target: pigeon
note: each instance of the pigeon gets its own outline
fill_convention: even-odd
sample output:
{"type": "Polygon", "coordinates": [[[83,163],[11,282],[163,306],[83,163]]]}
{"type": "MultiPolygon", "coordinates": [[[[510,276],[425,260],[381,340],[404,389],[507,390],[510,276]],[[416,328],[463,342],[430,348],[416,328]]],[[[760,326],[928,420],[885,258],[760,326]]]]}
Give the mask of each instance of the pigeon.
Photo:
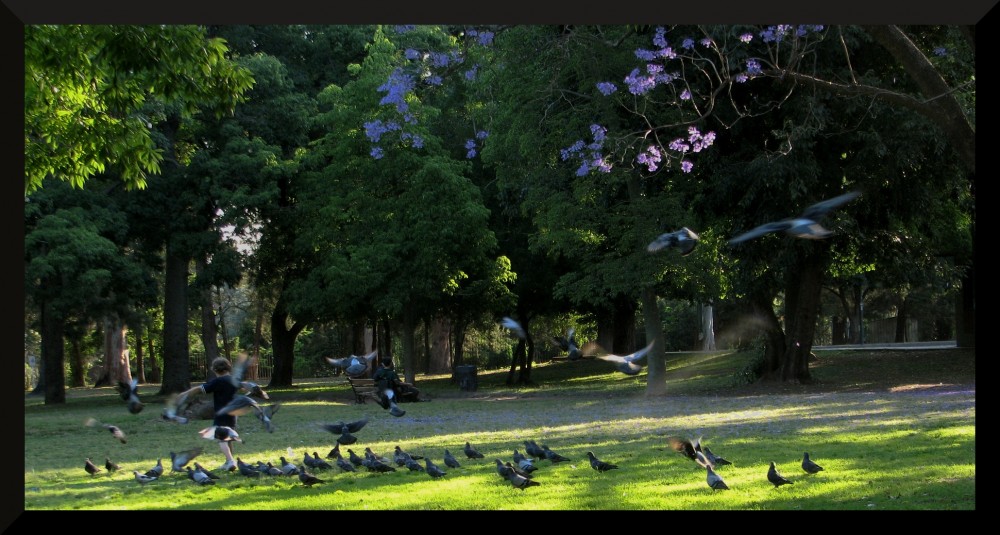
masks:
{"type": "Polygon", "coordinates": [[[526,331],[523,328],[518,322],[513,319],[509,317],[503,317],[501,324],[504,328],[511,330],[517,337],[523,340],[527,337],[526,331]]]}
{"type": "Polygon", "coordinates": [[[731,465],[732,463],[724,458],[720,456],[714,454],[707,446],[701,445],[701,450],[705,457],[715,466],[731,465]]]}
{"type": "Polygon", "coordinates": [[[425,471],[424,467],[420,463],[413,459],[407,456],[404,463],[407,468],[411,471],[416,472],[421,472],[425,471]]]}
{"type": "Polygon", "coordinates": [[[225,415],[242,416],[254,411],[257,418],[261,420],[268,432],[273,432],[273,426],[271,420],[272,415],[277,411],[280,406],[278,403],[265,407],[261,407],[257,402],[250,397],[245,395],[239,395],[234,397],[231,402],[216,412],[217,416],[225,415]]]}
{"type": "Polygon", "coordinates": [[[701,451],[700,438],[693,440],[683,438],[675,436],[668,436],[666,439],[669,447],[691,459],[697,461],[697,453],[701,451]]]}
{"type": "Polygon", "coordinates": [[[776,488],[782,485],[789,484],[793,484],[793,482],[787,479],[780,474],[776,468],[775,462],[771,461],[767,474],[768,479],[776,488]]]}
{"type": "Polygon", "coordinates": [[[619,371],[628,375],[636,375],[642,370],[642,366],[636,363],[643,360],[655,344],[655,340],[643,348],[628,355],[623,356],[611,354],[604,350],[599,344],[591,342],[586,345],[583,350],[583,354],[589,355],[593,355],[600,359],[613,363],[619,371]]]}
{"type": "Polygon", "coordinates": [[[352,449],[348,449],[349,456],[348,458],[351,463],[355,466],[362,466],[365,459],[355,454],[352,449]]]}
{"type": "Polygon", "coordinates": [[[495,459],[497,473],[503,478],[507,478],[509,474],[513,473],[512,468],[508,466],[500,459],[495,459]]]}
{"type": "Polygon", "coordinates": [[[319,457],[317,452],[313,452],[313,467],[317,469],[329,469],[333,466],[323,459],[319,457]]]}
{"type": "Polygon", "coordinates": [[[245,443],[239,435],[233,428],[226,426],[211,426],[200,431],[199,433],[203,438],[211,440],[216,440],[220,442],[236,442],[245,443]]]}
{"type": "Polygon", "coordinates": [[[514,449],[512,458],[515,463],[520,463],[521,460],[528,459],[527,457],[522,454],[516,449],[514,449]]]}
{"type": "Polygon", "coordinates": [[[202,453],[203,449],[204,448],[199,447],[183,451],[178,453],[170,452],[172,471],[182,471],[182,470],[186,464],[202,453]]]}
{"type": "Polygon", "coordinates": [[[466,441],[464,448],[464,452],[468,458],[473,459],[479,459],[484,458],[484,455],[471,446],[470,442],[466,441]]]}
{"type": "Polygon", "coordinates": [[[444,464],[448,467],[457,469],[461,466],[457,459],[451,454],[449,450],[446,449],[444,452],[444,464]]]}
{"type": "Polygon", "coordinates": [[[280,459],[281,467],[280,467],[284,475],[289,476],[298,474],[298,467],[292,463],[288,462],[284,456],[281,456],[280,459]]]}
{"type": "Polygon", "coordinates": [[[584,356],[577,344],[575,337],[575,329],[569,327],[566,337],[552,337],[553,341],[564,351],[566,351],[568,360],[573,361],[578,360],[584,356]]]}
{"type": "Polygon", "coordinates": [[[815,474],[825,469],[810,459],[809,454],[805,451],[801,465],[804,471],[810,474],[815,474]]]}
{"type": "Polygon", "coordinates": [[[375,359],[377,355],[377,350],[363,356],[350,355],[350,364],[345,368],[345,372],[350,376],[355,376],[363,374],[372,368],[372,363],[375,359]]]}
{"type": "Polygon", "coordinates": [[[155,478],[162,476],[164,469],[162,463],[162,459],[158,459],[157,464],[152,468],[146,472],[145,471],[145,476],[155,478]]]}
{"type": "Polygon", "coordinates": [[[197,462],[194,462],[194,468],[195,470],[203,473],[210,478],[216,480],[221,479],[218,475],[201,465],[197,462]]]}
{"type": "Polygon", "coordinates": [[[279,403],[273,403],[273,404],[262,407],[260,411],[256,413],[257,418],[264,424],[265,428],[269,433],[273,433],[274,429],[272,421],[273,414],[280,408],[281,404],[279,403]]]}
{"type": "Polygon", "coordinates": [[[245,353],[241,353],[234,362],[229,375],[230,382],[237,388],[241,388],[241,383],[246,372],[250,366],[256,359],[256,357],[251,358],[245,353]]]}
{"type": "Polygon", "coordinates": [[[530,473],[522,470],[513,464],[509,461],[504,463],[506,468],[510,469],[512,471],[516,474],[520,476],[528,479],[532,479],[534,477],[530,473]]]}
{"type": "Polygon", "coordinates": [[[249,387],[247,395],[251,397],[254,397],[266,400],[270,399],[269,393],[265,392],[260,385],[254,382],[250,381],[245,381],[243,384],[249,387]]]}
{"type": "Polygon", "coordinates": [[[524,472],[529,474],[538,469],[534,464],[532,459],[527,458],[523,458],[517,462],[517,467],[524,472]]]}
{"type": "Polygon", "coordinates": [[[169,397],[161,414],[161,418],[166,421],[171,421],[182,424],[188,423],[189,419],[181,415],[188,405],[187,400],[187,396],[182,396],[176,393],[169,397]]]}
{"type": "Polygon", "coordinates": [[[706,482],[711,489],[715,490],[729,490],[729,488],[721,476],[718,475],[714,470],[714,465],[704,454],[701,450],[695,451],[694,461],[699,465],[705,468],[707,473],[706,482]]]}
{"type": "Polygon", "coordinates": [[[605,472],[612,469],[616,469],[619,467],[615,464],[609,463],[601,460],[597,458],[593,452],[589,451],[588,450],[587,455],[589,458],[591,467],[599,472],[605,472]]]}
{"type": "Polygon", "coordinates": [[[303,456],[303,465],[309,468],[315,468],[315,460],[309,452],[305,452],[303,456]]]}
{"type": "Polygon", "coordinates": [[[340,452],[339,448],[340,444],[336,443],[335,445],[326,456],[327,459],[335,459],[340,456],[340,452]]]}
{"type": "Polygon", "coordinates": [[[100,425],[105,428],[117,439],[123,444],[128,443],[125,435],[120,428],[114,425],[102,423],[92,417],[85,420],[85,426],[92,427],[100,425]]]}
{"type": "Polygon", "coordinates": [[[268,475],[273,476],[279,476],[284,475],[283,471],[279,468],[274,466],[271,462],[267,462],[265,471],[268,475]]]}
{"type": "Polygon", "coordinates": [[[439,478],[447,474],[443,471],[435,464],[429,458],[425,458],[425,463],[426,473],[435,479],[439,478]]]}
{"type": "Polygon", "coordinates": [[[159,476],[151,476],[147,474],[142,474],[138,471],[133,471],[134,477],[137,482],[141,485],[145,486],[144,485],[150,482],[157,480],[159,476]]]}
{"type": "Polygon", "coordinates": [[[193,469],[192,467],[188,466],[186,469],[188,477],[200,485],[215,484],[215,482],[212,478],[202,471],[193,469]]]}
{"type": "Polygon", "coordinates": [[[305,466],[301,466],[297,469],[299,470],[298,475],[299,479],[305,486],[310,487],[315,484],[320,483],[325,483],[325,480],[321,479],[314,475],[306,471],[305,466]]]}
{"type": "Polygon", "coordinates": [[[356,470],[355,466],[350,462],[343,458],[343,457],[338,451],[335,463],[342,471],[347,472],[355,472],[356,470]]]}
{"type": "Polygon", "coordinates": [[[564,462],[572,460],[559,454],[551,450],[547,445],[543,445],[542,448],[544,452],[545,458],[549,460],[554,464],[560,462],[564,462]]]}
{"type": "Polygon", "coordinates": [[[352,356],[338,358],[324,357],[324,358],[329,364],[335,368],[339,369],[344,370],[351,364],[352,356]]]}
{"type": "Polygon", "coordinates": [[[647,246],[647,251],[651,253],[670,247],[677,247],[681,256],[686,256],[692,252],[700,239],[699,235],[695,233],[686,227],[682,227],[681,229],[673,232],[665,233],[660,235],[647,246]]]}
{"type": "Polygon", "coordinates": [[[537,458],[545,458],[545,452],[533,439],[524,441],[526,453],[531,456],[537,458]]]}
{"type": "Polygon", "coordinates": [[[320,424],[324,429],[334,434],[342,434],[346,432],[355,433],[361,430],[369,421],[367,415],[365,418],[349,423],[339,422],[335,424],[320,424]]]}
{"type": "Polygon", "coordinates": [[[92,476],[96,475],[96,474],[102,470],[92,462],[91,458],[86,458],[84,467],[87,473],[88,473],[92,476]]]}
{"type": "Polygon", "coordinates": [[[406,411],[399,408],[395,402],[392,402],[389,412],[392,416],[397,417],[401,417],[405,415],[406,411]]]}
{"type": "Polygon", "coordinates": [[[396,468],[374,456],[363,458],[362,464],[370,471],[378,472],[382,473],[387,472],[395,472],[396,468]]]}
{"type": "Polygon", "coordinates": [[[337,444],[351,445],[357,442],[357,437],[345,429],[344,431],[336,440],[337,444]]]}
{"type": "Polygon", "coordinates": [[[144,405],[140,400],[138,396],[138,378],[133,378],[129,384],[119,380],[118,383],[117,389],[127,403],[128,411],[133,414],[137,414],[143,410],[144,405]]]}
{"type": "Polygon", "coordinates": [[[421,460],[425,458],[420,455],[412,455],[405,451],[401,449],[401,447],[397,445],[395,448],[393,459],[396,464],[400,466],[406,465],[405,464],[406,459],[421,460]]]}
{"type": "Polygon", "coordinates": [[[731,246],[773,232],[784,232],[794,237],[809,239],[824,239],[835,233],[821,226],[820,221],[832,210],[862,195],[860,191],[852,191],[833,198],[822,201],[806,208],[799,216],[776,222],[766,223],[729,240],[731,246]]]}
{"type": "Polygon", "coordinates": [[[393,461],[386,457],[377,454],[372,451],[370,447],[365,447],[365,457],[372,460],[387,464],[391,464],[393,461]]]}
{"type": "Polygon", "coordinates": [[[260,471],[256,468],[242,461],[240,457],[236,458],[237,463],[237,467],[240,473],[241,474],[247,477],[260,477],[261,475],[260,471]]]}
{"type": "Polygon", "coordinates": [[[119,465],[113,462],[108,458],[106,458],[105,467],[106,470],[110,473],[116,472],[116,471],[120,469],[119,465]]]}
{"type": "Polygon", "coordinates": [[[540,483],[531,479],[522,476],[511,470],[506,477],[514,487],[520,489],[522,491],[531,486],[539,486],[540,483]]]}

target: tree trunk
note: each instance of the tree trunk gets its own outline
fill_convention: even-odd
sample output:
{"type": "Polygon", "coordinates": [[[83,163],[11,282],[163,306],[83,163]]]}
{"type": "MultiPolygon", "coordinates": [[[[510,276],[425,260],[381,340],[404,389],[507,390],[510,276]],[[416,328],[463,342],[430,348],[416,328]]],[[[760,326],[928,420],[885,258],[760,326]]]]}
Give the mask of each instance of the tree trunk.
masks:
{"type": "Polygon", "coordinates": [[[597,343],[604,348],[609,348],[613,347],[614,339],[614,314],[612,310],[600,308],[596,312],[597,334],[597,343]]]}
{"type": "Polygon", "coordinates": [[[143,347],[143,337],[142,332],[143,328],[141,325],[132,331],[135,339],[134,347],[135,349],[136,375],[139,383],[146,383],[146,382],[143,347]]]}
{"type": "Polygon", "coordinates": [[[180,252],[172,240],[168,240],[166,251],[163,313],[164,317],[163,334],[163,360],[162,382],[160,392],[161,396],[190,389],[190,370],[188,336],[188,309],[187,296],[189,269],[189,258],[180,252]]]}
{"type": "Polygon", "coordinates": [[[271,316],[271,328],[273,359],[273,373],[268,387],[290,387],[293,383],[294,343],[297,336],[304,326],[303,322],[297,321],[289,328],[287,324],[289,314],[287,310],[284,296],[282,294],[277,302],[271,316]]]}
{"type": "Polygon", "coordinates": [[[613,338],[611,352],[615,354],[623,355],[633,352],[635,345],[635,328],[636,312],[638,307],[636,301],[626,296],[620,295],[614,299],[613,324],[613,338]]]}
{"type": "Polygon", "coordinates": [[[75,336],[69,340],[70,350],[70,386],[75,387],[82,387],[86,386],[84,374],[84,358],[79,337],[75,336]]]}
{"type": "Polygon", "coordinates": [[[701,343],[701,351],[712,351],[716,350],[716,344],[714,322],[714,308],[711,302],[700,305],[701,313],[701,343]]]}
{"type": "Polygon", "coordinates": [[[402,357],[404,369],[404,381],[413,385],[415,378],[415,363],[416,359],[415,350],[415,341],[416,319],[411,306],[408,304],[403,307],[401,337],[403,355],[402,357]]]}
{"type": "Polygon", "coordinates": [[[975,348],[975,274],[974,265],[971,261],[962,281],[961,290],[956,300],[956,346],[964,348],[975,348]]]}
{"type": "Polygon", "coordinates": [[[808,364],[814,337],[816,321],[820,305],[820,297],[822,288],[823,268],[820,254],[810,251],[798,258],[798,266],[790,271],[785,293],[786,301],[786,343],[782,363],[781,376],[782,380],[803,383],[811,382],[808,364]]]}
{"type": "MultiPolygon", "coordinates": [[[[666,383],[665,342],[656,294],[652,286],[647,285],[643,287],[641,295],[641,302],[646,336],[647,340],[655,341],[654,345],[647,357],[647,380],[645,396],[662,396],[667,394],[666,383]]],[[[623,353],[615,353],[622,354],[632,353],[633,349],[623,353]]]]}
{"type": "Polygon", "coordinates": [[[457,319],[453,321],[452,327],[453,349],[452,369],[457,366],[464,365],[464,344],[466,336],[466,322],[462,319],[457,319]]]}
{"type": "Polygon", "coordinates": [[[155,349],[152,334],[147,339],[148,349],[148,353],[150,364],[150,382],[157,383],[161,382],[162,373],[161,372],[161,366],[157,364],[155,349]]]}
{"type": "Polygon", "coordinates": [[[430,360],[428,369],[428,373],[439,374],[448,373],[451,369],[451,324],[447,317],[443,316],[439,316],[432,319],[430,329],[429,328],[431,341],[430,350],[430,360]]]}
{"type": "Polygon", "coordinates": [[[53,306],[49,302],[44,302],[41,307],[40,326],[42,360],[40,386],[44,385],[44,404],[66,404],[64,369],[64,326],[62,318],[56,313],[53,306]]]}
{"type": "Polygon", "coordinates": [[[785,336],[773,306],[773,297],[762,293],[757,293],[750,296],[749,301],[754,320],[760,327],[760,331],[764,338],[764,363],[761,377],[766,379],[772,377],[781,367],[781,356],[784,351],[785,341],[785,336]]]}
{"type": "MultiPolygon", "coordinates": [[[[218,330],[216,322],[216,314],[212,296],[212,291],[211,287],[205,286],[200,291],[198,296],[201,315],[201,338],[205,352],[205,360],[206,370],[211,370],[211,363],[220,355],[218,341],[218,330]]],[[[196,275],[203,278],[206,267],[206,260],[203,258],[198,258],[195,263],[196,275]]]]}
{"type": "Polygon", "coordinates": [[[215,290],[216,301],[220,304],[220,308],[218,316],[218,322],[219,326],[218,330],[222,340],[222,350],[227,359],[232,359],[233,352],[232,341],[229,336],[227,326],[225,319],[226,313],[225,314],[226,307],[222,307],[223,301],[223,296],[221,291],[217,286],[215,290]]]}
{"type": "Polygon", "coordinates": [[[356,355],[365,355],[370,352],[366,346],[366,322],[365,318],[358,318],[353,322],[351,330],[351,354],[356,355]]]}
{"type": "Polygon", "coordinates": [[[128,356],[126,327],[117,315],[112,315],[105,318],[103,323],[104,329],[104,374],[109,384],[113,386],[121,382],[130,384],[132,379],[128,356]]]}

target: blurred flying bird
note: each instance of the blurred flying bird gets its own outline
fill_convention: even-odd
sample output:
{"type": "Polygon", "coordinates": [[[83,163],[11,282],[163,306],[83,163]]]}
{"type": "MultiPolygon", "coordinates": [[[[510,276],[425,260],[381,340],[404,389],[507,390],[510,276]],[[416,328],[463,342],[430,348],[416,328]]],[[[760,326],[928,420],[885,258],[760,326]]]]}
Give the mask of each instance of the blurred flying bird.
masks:
{"type": "Polygon", "coordinates": [[[349,423],[339,422],[335,424],[320,424],[324,429],[334,434],[341,434],[345,432],[355,433],[362,429],[368,422],[369,418],[366,416],[365,418],[349,423]]]}
{"type": "Polygon", "coordinates": [[[108,430],[111,434],[123,444],[128,443],[125,435],[120,428],[114,425],[102,423],[92,417],[85,420],[85,425],[89,427],[101,426],[108,430]]]}
{"type": "Polygon", "coordinates": [[[588,450],[587,455],[589,459],[591,467],[599,472],[604,472],[612,469],[616,469],[619,467],[617,465],[603,461],[596,457],[594,453],[588,450]]]}
{"type": "Polygon", "coordinates": [[[203,449],[204,448],[198,447],[182,451],[178,453],[170,452],[172,471],[182,471],[182,470],[186,464],[202,453],[203,449]]]}
{"type": "Polygon", "coordinates": [[[668,247],[677,247],[680,252],[681,256],[686,256],[692,252],[700,239],[699,235],[695,233],[686,227],[684,227],[679,230],[672,232],[661,234],[647,246],[647,251],[652,253],[668,247]]]}
{"type": "Polygon", "coordinates": [[[127,403],[127,407],[130,413],[137,414],[142,411],[144,405],[140,400],[138,396],[138,378],[133,378],[129,384],[119,380],[116,388],[127,403]]]}
{"type": "Polygon", "coordinates": [[[222,442],[238,442],[243,443],[243,440],[233,428],[226,426],[211,426],[200,431],[199,433],[204,439],[215,440],[222,442]]]}
{"type": "Polygon", "coordinates": [[[767,478],[776,488],[782,485],[789,484],[793,484],[793,482],[787,479],[780,474],[776,468],[775,462],[771,461],[767,474],[767,478]]]}
{"type": "Polygon", "coordinates": [[[567,352],[567,359],[571,361],[578,360],[583,357],[583,354],[579,348],[575,338],[575,328],[569,328],[566,337],[552,337],[553,340],[562,350],[567,352]]]}
{"type": "Polygon", "coordinates": [[[518,322],[513,319],[509,317],[503,317],[501,324],[504,328],[511,330],[518,338],[522,339],[526,339],[526,332],[523,328],[518,322]]]}
{"type": "Polygon", "coordinates": [[[181,415],[188,406],[187,400],[187,396],[182,396],[177,393],[173,393],[167,400],[161,415],[163,420],[176,422],[182,424],[188,423],[189,419],[181,415]]]}
{"type": "Polygon", "coordinates": [[[588,343],[584,348],[582,353],[589,356],[592,355],[600,359],[613,363],[619,371],[628,375],[636,375],[642,370],[643,366],[636,363],[642,361],[647,355],[655,343],[655,340],[643,348],[630,354],[621,356],[609,353],[596,343],[588,343]]]}
{"type": "Polygon", "coordinates": [[[696,453],[701,452],[700,438],[692,440],[674,436],[668,436],[666,439],[668,446],[672,449],[684,455],[690,459],[697,461],[696,453]]]}
{"type": "Polygon", "coordinates": [[[862,195],[860,191],[852,191],[833,198],[819,202],[806,208],[799,216],[776,222],[766,223],[729,240],[731,246],[773,232],[784,232],[794,237],[809,239],[823,239],[835,233],[823,227],[819,222],[832,210],[862,195]]]}
{"type": "Polygon", "coordinates": [[[715,455],[707,446],[701,445],[701,450],[705,456],[714,466],[731,465],[732,463],[721,456],[715,455]]]}
{"type": "Polygon", "coordinates": [[[808,452],[805,452],[801,465],[804,471],[810,474],[815,474],[825,469],[810,459],[808,452]]]}

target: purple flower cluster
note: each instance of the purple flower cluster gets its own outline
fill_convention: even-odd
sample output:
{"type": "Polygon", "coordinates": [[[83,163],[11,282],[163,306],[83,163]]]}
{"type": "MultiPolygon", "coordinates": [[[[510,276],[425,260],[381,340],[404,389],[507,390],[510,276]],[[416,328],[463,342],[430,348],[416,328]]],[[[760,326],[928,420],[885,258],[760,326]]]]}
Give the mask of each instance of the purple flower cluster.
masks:
{"type": "Polygon", "coordinates": [[[606,139],[607,129],[601,125],[593,124],[590,128],[594,140],[589,144],[585,145],[583,141],[579,140],[569,147],[561,150],[561,156],[563,161],[567,161],[571,159],[578,159],[582,162],[576,173],[577,176],[584,176],[595,169],[604,173],[610,173],[612,166],[602,154],[603,145],[606,139]],[[585,147],[590,152],[584,152],[585,147]]]}
{"type": "Polygon", "coordinates": [[[482,46],[490,46],[493,42],[495,34],[490,31],[480,31],[473,29],[465,31],[467,36],[476,38],[477,43],[482,46]]]}
{"type": "Polygon", "coordinates": [[[596,85],[598,90],[604,95],[607,96],[617,91],[617,87],[614,83],[608,82],[598,82],[596,85]]]}
{"type": "Polygon", "coordinates": [[[662,159],[662,155],[659,150],[655,145],[649,145],[646,149],[638,155],[636,159],[639,164],[646,166],[649,172],[657,171],[659,163],[662,159]]]}
{"type": "Polygon", "coordinates": [[[406,33],[415,29],[417,27],[414,25],[394,25],[394,31],[398,34],[402,34],[406,33]]]}
{"type": "Polygon", "coordinates": [[[800,25],[796,26],[788,25],[773,25],[766,28],[759,33],[764,43],[776,42],[780,42],[787,37],[794,34],[795,37],[803,37],[811,32],[821,32],[825,27],[821,25],[800,25]]]}
{"type": "Polygon", "coordinates": [[[478,153],[478,147],[482,144],[477,144],[477,140],[481,141],[486,139],[489,135],[487,131],[483,130],[480,130],[475,133],[475,139],[467,139],[464,146],[467,150],[466,157],[469,159],[474,158],[478,153]]]}
{"type": "Polygon", "coordinates": [[[413,90],[415,83],[412,75],[407,74],[400,68],[396,68],[390,75],[386,83],[379,87],[378,91],[387,93],[380,101],[381,106],[390,104],[395,105],[396,109],[399,113],[406,113],[409,108],[405,100],[406,94],[413,90]]]}
{"type": "Polygon", "coordinates": [[[464,75],[465,79],[471,81],[475,79],[478,73],[479,65],[475,64],[470,70],[465,71],[464,75]]]}
{"type": "Polygon", "coordinates": [[[379,143],[383,134],[388,132],[401,130],[401,126],[397,123],[393,121],[385,122],[377,118],[376,120],[365,122],[364,125],[366,135],[371,142],[375,144],[379,143]]]}
{"type": "Polygon", "coordinates": [[[948,54],[948,50],[944,47],[937,47],[933,49],[933,53],[937,56],[939,57],[943,57],[947,55],[948,54]]]}

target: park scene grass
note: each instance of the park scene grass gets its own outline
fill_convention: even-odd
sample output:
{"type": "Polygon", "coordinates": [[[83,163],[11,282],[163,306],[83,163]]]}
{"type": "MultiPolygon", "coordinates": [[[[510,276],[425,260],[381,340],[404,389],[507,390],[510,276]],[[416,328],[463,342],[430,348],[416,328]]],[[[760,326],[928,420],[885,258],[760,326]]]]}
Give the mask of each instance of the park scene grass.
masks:
{"type": "Polygon", "coordinates": [[[211,421],[195,420],[183,425],[159,419],[164,400],[155,384],[139,386],[146,409],[131,415],[112,388],[70,388],[65,406],[45,406],[39,396],[25,395],[25,463],[24,510],[36,510],[654,510],[975,510],[975,351],[966,348],[915,351],[822,351],[811,365],[813,384],[746,383],[741,372],[756,359],[750,352],[668,353],[667,397],[645,397],[646,373],[627,377],[600,360],[536,363],[530,386],[506,386],[507,370],[478,370],[478,391],[461,391],[450,376],[417,375],[417,384],[432,402],[403,404],[407,415],[395,419],[375,403],[355,404],[345,377],[299,379],[293,388],[268,390],[272,403],[281,403],[271,434],[252,416],[241,417],[237,428],[245,443],[234,446],[234,454],[246,462],[278,463],[281,456],[299,465],[306,452],[325,457],[337,440],[319,424],[369,419],[354,445],[339,447],[363,455],[365,448],[391,458],[395,446],[429,458],[448,473],[439,479],[401,467],[391,473],[309,469],[325,482],[307,488],[295,477],[246,477],[237,472],[223,473],[215,485],[202,486],[170,468],[170,452],[204,447],[195,461],[215,471],[224,460],[215,442],[197,436],[211,421]],[[514,450],[524,453],[524,440],[534,440],[571,460],[560,463],[537,459],[536,486],[521,491],[497,474],[495,460],[511,461],[514,450]],[[706,483],[706,470],[668,447],[666,436],[696,438],[733,464],[716,468],[731,490],[712,490],[706,483]],[[159,480],[140,486],[131,473],[151,469],[162,458],[167,470],[159,480]],[[84,426],[87,417],[119,426],[128,438],[124,445],[103,428],[84,426]],[[765,477],[771,461],[792,484],[775,488],[765,477]],[[619,468],[599,474],[587,461],[587,451],[619,468]],[[800,466],[804,451],[825,470],[807,475],[800,466]],[[461,450],[467,441],[485,456],[469,460],[461,450]],[[444,468],[444,450],[458,457],[461,468],[444,468]],[[83,469],[88,457],[103,470],[93,477],[83,469]],[[121,465],[115,474],[103,469],[106,457],[121,465]]]}

